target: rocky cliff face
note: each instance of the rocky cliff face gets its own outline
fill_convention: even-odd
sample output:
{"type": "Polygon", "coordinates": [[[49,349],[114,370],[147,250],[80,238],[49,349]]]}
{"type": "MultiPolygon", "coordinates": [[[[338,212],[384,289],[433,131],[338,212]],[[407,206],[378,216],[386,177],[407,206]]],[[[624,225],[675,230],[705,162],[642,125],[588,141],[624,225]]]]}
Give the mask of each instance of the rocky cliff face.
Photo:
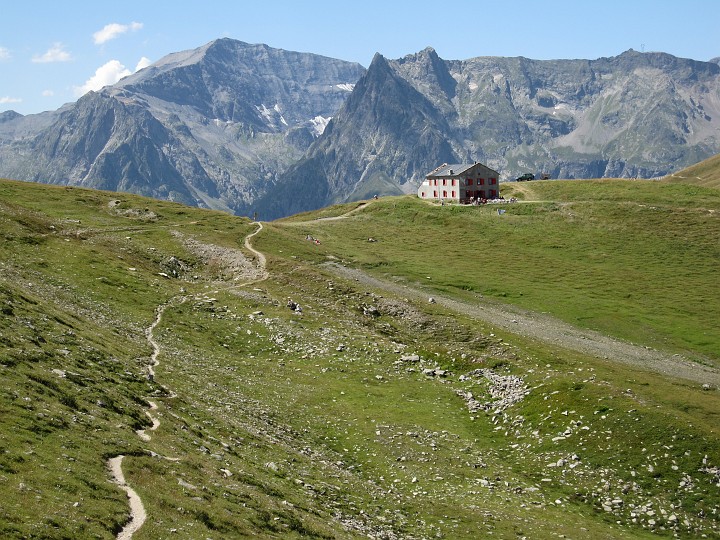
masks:
{"type": "MultiPolygon", "coordinates": [[[[535,61],[524,58],[481,57],[463,61],[444,61],[431,48],[395,61],[377,56],[353,93],[324,134],[313,144],[304,160],[290,168],[281,181],[295,191],[312,184],[325,198],[322,204],[379,193],[412,193],[428,171],[443,162],[482,162],[499,171],[505,181],[526,172],[547,173],[556,178],[637,177],[646,178],[664,175],[718,152],[720,148],[720,71],[718,64],[681,59],[665,54],[628,51],[617,57],[594,60],[535,61]]],[[[266,209],[272,216],[303,210],[308,201],[298,198],[283,202],[275,200],[266,209]]]]}
{"type": "Polygon", "coordinates": [[[222,38],[195,50],[172,54],[115,85],[88,95],[58,111],[24,117],[8,112],[0,116],[0,175],[14,178],[122,190],[250,215],[257,211],[264,220],[334,203],[379,194],[413,193],[427,172],[443,162],[482,162],[501,172],[503,181],[527,172],[548,173],[552,178],[658,177],[720,152],[720,66],[715,62],[698,62],[660,53],[626,52],[616,57],[587,60],[536,61],[524,58],[479,57],[466,60],[443,60],[430,48],[394,61],[377,54],[367,72],[359,65],[310,54],[296,53],[222,38]]]}
{"type": "Polygon", "coordinates": [[[0,120],[0,176],[131,192],[250,215],[254,201],[272,187],[277,175],[298,160],[340,107],[365,70],[361,65],[311,54],[290,52],[222,38],[195,50],[172,54],[113,86],[84,96],[69,108],[40,122],[37,115],[22,117],[6,113],[0,120]]]}

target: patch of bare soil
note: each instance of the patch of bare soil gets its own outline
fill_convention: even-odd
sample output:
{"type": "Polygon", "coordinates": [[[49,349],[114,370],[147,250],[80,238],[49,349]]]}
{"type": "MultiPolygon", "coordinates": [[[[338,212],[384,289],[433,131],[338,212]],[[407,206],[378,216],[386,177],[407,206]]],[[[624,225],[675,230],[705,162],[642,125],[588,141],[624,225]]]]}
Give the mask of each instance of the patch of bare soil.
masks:
{"type": "Polygon", "coordinates": [[[367,286],[382,290],[404,297],[427,301],[431,295],[436,303],[455,312],[482,320],[489,324],[519,335],[600,358],[676,378],[681,378],[716,387],[720,386],[720,370],[692,362],[678,355],[672,355],[646,347],[636,345],[589,330],[580,329],[550,316],[521,309],[513,306],[489,303],[480,299],[476,302],[462,301],[423,291],[421,288],[379,279],[363,272],[334,263],[324,263],[324,267],[341,277],[360,282],[367,286]]]}
{"type": "MultiPolygon", "coordinates": [[[[250,247],[249,249],[256,255],[257,261],[250,259],[240,250],[201,242],[178,231],[173,231],[173,235],[181,239],[184,246],[207,266],[213,268],[219,279],[237,281],[256,281],[261,280],[265,277],[264,268],[265,264],[264,256],[250,247]]],[[[263,228],[260,227],[253,235],[263,228]]],[[[249,245],[246,238],[246,246],[249,245]]]]}

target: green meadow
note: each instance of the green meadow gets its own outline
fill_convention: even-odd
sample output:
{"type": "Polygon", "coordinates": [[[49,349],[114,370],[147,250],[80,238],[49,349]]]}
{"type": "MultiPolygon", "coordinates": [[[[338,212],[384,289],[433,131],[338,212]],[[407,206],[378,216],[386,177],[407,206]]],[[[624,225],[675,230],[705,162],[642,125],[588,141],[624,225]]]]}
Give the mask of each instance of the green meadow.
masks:
{"type": "MultiPolygon", "coordinates": [[[[301,229],[322,239],[321,250],[375,273],[401,277],[439,291],[461,296],[467,292],[553,315],[575,325],[590,328],[648,346],[690,355],[698,361],[714,363],[720,350],[720,330],[716,324],[720,310],[720,296],[716,294],[720,253],[720,190],[670,183],[603,180],[537,182],[518,186],[504,184],[504,198],[518,197],[519,203],[483,206],[432,206],[409,196],[370,204],[363,212],[347,219],[304,224],[301,229]]],[[[294,234],[294,229],[284,230],[284,234],[294,234]]]]}
{"type": "Polygon", "coordinates": [[[257,257],[243,246],[246,236],[259,227],[246,219],[131,195],[4,181],[0,181],[0,496],[0,535],[4,538],[115,538],[131,517],[128,500],[107,469],[108,458],[122,454],[125,480],[141,497],[148,518],[132,538],[598,538],[717,537],[720,533],[720,394],[717,387],[585,354],[559,343],[531,339],[437,303],[385,290],[334,271],[328,263],[466,304],[518,307],[713,368],[720,360],[719,300],[716,289],[720,242],[720,191],[684,183],[615,181],[541,182],[503,186],[503,195],[517,203],[480,207],[434,206],[408,196],[347,204],[268,223],[250,242],[267,257],[267,279],[258,280],[257,257]],[[147,331],[161,312],[152,334],[159,348],[154,378],[147,377],[153,351],[147,331]],[[148,412],[161,424],[153,432],[148,412]],[[149,441],[135,434],[145,428],[149,441]]]}

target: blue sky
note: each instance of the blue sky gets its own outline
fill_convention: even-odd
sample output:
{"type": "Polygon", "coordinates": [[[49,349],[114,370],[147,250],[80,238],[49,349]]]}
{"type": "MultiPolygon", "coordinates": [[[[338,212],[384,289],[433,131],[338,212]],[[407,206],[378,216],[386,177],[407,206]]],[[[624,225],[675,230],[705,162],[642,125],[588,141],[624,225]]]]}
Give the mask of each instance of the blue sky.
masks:
{"type": "Polygon", "coordinates": [[[121,0],[114,2],[75,0],[0,0],[0,111],[14,110],[25,115],[55,109],[76,99],[89,89],[97,89],[170,53],[195,48],[222,36],[288,50],[314,53],[369,65],[376,51],[393,60],[432,46],[444,60],[458,60],[481,56],[522,56],[535,59],[592,59],[615,56],[631,48],[640,51],[659,51],[703,61],[720,56],[720,42],[716,39],[720,7],[718,0],[542,0],[475,0],[368,0],[350,3],[321,0],[207,1],[121,0]]]}

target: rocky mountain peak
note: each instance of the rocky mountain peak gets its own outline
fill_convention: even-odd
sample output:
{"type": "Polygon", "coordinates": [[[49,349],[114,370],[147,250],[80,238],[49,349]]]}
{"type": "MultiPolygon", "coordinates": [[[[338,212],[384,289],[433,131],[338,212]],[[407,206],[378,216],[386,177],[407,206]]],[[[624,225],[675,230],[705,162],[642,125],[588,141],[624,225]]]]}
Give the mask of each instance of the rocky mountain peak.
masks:
{"type": "Polygon", "coordinates": [[[0,117],[0,176],[130,191],[248,215],[258,211],[265,220],[338,202],[380,194],[413,193],[425,174],[441,163],[481,162],[501,172],[501,179],[512,179],[526,172],[547,173],[553,178],[658,177],[720,152],[720,64],[629,50],[617,56],[592,60],[536,60],[520,57],[477,57],[465,60],[442,60],[432,46],[394,61],[377,52],[367,70],[356,63],[222,38],[192,50],[173,53],[124,80],[54,112],[24,117],[8,111],[0,117]]]}
{"type": "Polygon", "coordinates": [[[0,123],[3,123],[11,121],[21,117],[24,116],[20,114],[13,110],[9,110],[0,113],[0,123]]]}

